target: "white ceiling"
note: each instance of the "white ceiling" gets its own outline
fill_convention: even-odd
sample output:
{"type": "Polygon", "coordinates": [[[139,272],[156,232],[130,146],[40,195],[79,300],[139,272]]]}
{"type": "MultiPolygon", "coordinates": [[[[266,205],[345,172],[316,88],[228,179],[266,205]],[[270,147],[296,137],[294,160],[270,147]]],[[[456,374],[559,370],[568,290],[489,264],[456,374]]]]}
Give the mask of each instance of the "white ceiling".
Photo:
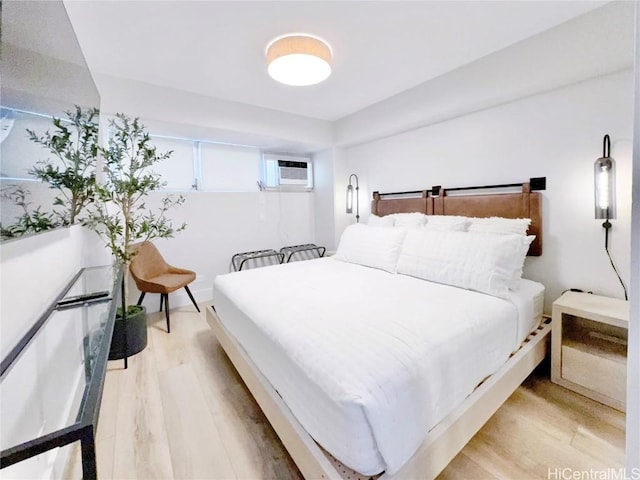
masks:
{"type": "Polygon", "coordinates": [[[279,1],[64,1],[88,64],[93,72],[190,92],[225,100],[332,121],[336,120],[603,5],[606,1],[279,1]],[[264,48],[272,38],[291,32],[307,32],[327,39],[334,52],[332,75],[323,84],[307,87],[289,87],[274,82],[266,73],[264,48]]]}

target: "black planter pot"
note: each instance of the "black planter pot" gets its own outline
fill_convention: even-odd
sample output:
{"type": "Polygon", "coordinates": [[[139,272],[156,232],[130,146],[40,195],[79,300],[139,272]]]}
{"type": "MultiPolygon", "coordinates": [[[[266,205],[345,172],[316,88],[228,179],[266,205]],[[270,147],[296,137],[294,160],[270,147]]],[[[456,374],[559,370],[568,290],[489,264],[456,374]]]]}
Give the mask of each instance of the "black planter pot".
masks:
{"type": "Polygon", "coordinates": [[[126,355],[125,354],[125,322],[121,316],[116,317],[109,355],[109,360],[114,360],[121,359],[127,356],[131,356],[143,350],[147,344],[147,321],[146,308],[141,305],[141,309],[138,313],[127,315],[126,322],[126,355]]]}

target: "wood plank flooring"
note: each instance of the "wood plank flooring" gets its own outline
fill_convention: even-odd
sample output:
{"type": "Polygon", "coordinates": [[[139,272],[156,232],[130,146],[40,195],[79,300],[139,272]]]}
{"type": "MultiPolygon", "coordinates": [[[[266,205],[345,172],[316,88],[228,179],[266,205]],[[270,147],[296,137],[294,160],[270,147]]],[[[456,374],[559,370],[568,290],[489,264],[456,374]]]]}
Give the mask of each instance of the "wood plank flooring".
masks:
{"type": "MultiPolygon", "coordinates": [[[[172,333],[167,335],[163,313],[149,314],[149,345],[144,351],[130,359],[128,369],[124,370],[122,361],[109,362],[97,436],[98,475],[102,479],[301,479],[301,475],[206,324],[203,304],[199,315],[192,306],[172,310],[172,333]]],[[[578,470],[621,468],[624,461],[624,414],[567,390],[549,382],[548,365],[529,377],[440,475],[439,479],[548,479],[550,469],[567,468],[578,470]]],[[[82,478],[77,446],[71,457],[65,477],[82,478]]]]}

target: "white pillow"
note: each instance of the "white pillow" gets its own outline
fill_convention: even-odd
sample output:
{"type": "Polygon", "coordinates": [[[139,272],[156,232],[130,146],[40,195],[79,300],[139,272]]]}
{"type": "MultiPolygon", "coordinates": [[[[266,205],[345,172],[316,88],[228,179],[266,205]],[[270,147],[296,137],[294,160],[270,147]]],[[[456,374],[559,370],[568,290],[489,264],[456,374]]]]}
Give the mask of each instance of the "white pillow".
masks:
{"type": "Polygon", "coordinates": [[[478,218],[473,217],[468,219],[470,223],[468,227],[468,232],[483,232],[499,234],[513,234],[526,235],[531,221],[529,218],[523,218],[513,219],[500,217],[478,218]]]}
{"type": "Polygon", "coordinates": [[[398,259],[407,230],[401,229],[354,224],[347,227],[341,237],[334,259],[380,269],[393,273],[397,270],[398,259]]]}
{"type": "Polygon", "coordinates": [[[367,224],[371,226],[381,226],[390,227],[394,226],[395,220],[393,215],[381,216],[377,216],[371,213],[368,219],[367,224]]]}
{"type": "Polygon", "coordinates": [[[512,280],[509,287],[511,291],[518,291],[520,286],[522,275],[523,273],[524,261],[528,252],[530,245],[536,237],[535,235],[528,235],[523,237],[522,247],[521,253],[524,257],[522,264],[518,270],[514,270],[512,280]]]}
{"type": "Polygon", "coordinates": [[[413,212],[411,213],[399,213],[391,215],[394,219],[394,227],[411,228],[423,228],[427,220],[427,215],[419,212],[413,212]]]}
{"type": "Polygon", "coordinates": [[[532,239],[519,235],[499,235],[484,233],[456,232],[444,232],[420,230],[408,230],[398,262],[397,272],[432,281],[481,292],[507,299],[510,286],[521,277],[524,260],[528,246],[532,239]]]}
{"type": "Polygon", "coordinates": [[[468,218],[464,216],[436,215],[428,215],[425,229],[432,231],[466,231],[468,224],[468,218]]]}

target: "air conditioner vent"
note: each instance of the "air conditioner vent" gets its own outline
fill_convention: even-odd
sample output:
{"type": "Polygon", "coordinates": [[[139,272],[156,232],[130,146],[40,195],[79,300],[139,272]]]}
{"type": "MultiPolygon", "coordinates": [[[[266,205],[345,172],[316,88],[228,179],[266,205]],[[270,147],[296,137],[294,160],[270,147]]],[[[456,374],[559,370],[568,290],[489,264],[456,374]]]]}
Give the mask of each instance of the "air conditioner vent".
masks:
{"type": "Polygon", "coordinates": [[[307,185],[309,181],[308,172],[308,162],[284,160],[278,160],[279,182],[282,185],[307,185]]]}

